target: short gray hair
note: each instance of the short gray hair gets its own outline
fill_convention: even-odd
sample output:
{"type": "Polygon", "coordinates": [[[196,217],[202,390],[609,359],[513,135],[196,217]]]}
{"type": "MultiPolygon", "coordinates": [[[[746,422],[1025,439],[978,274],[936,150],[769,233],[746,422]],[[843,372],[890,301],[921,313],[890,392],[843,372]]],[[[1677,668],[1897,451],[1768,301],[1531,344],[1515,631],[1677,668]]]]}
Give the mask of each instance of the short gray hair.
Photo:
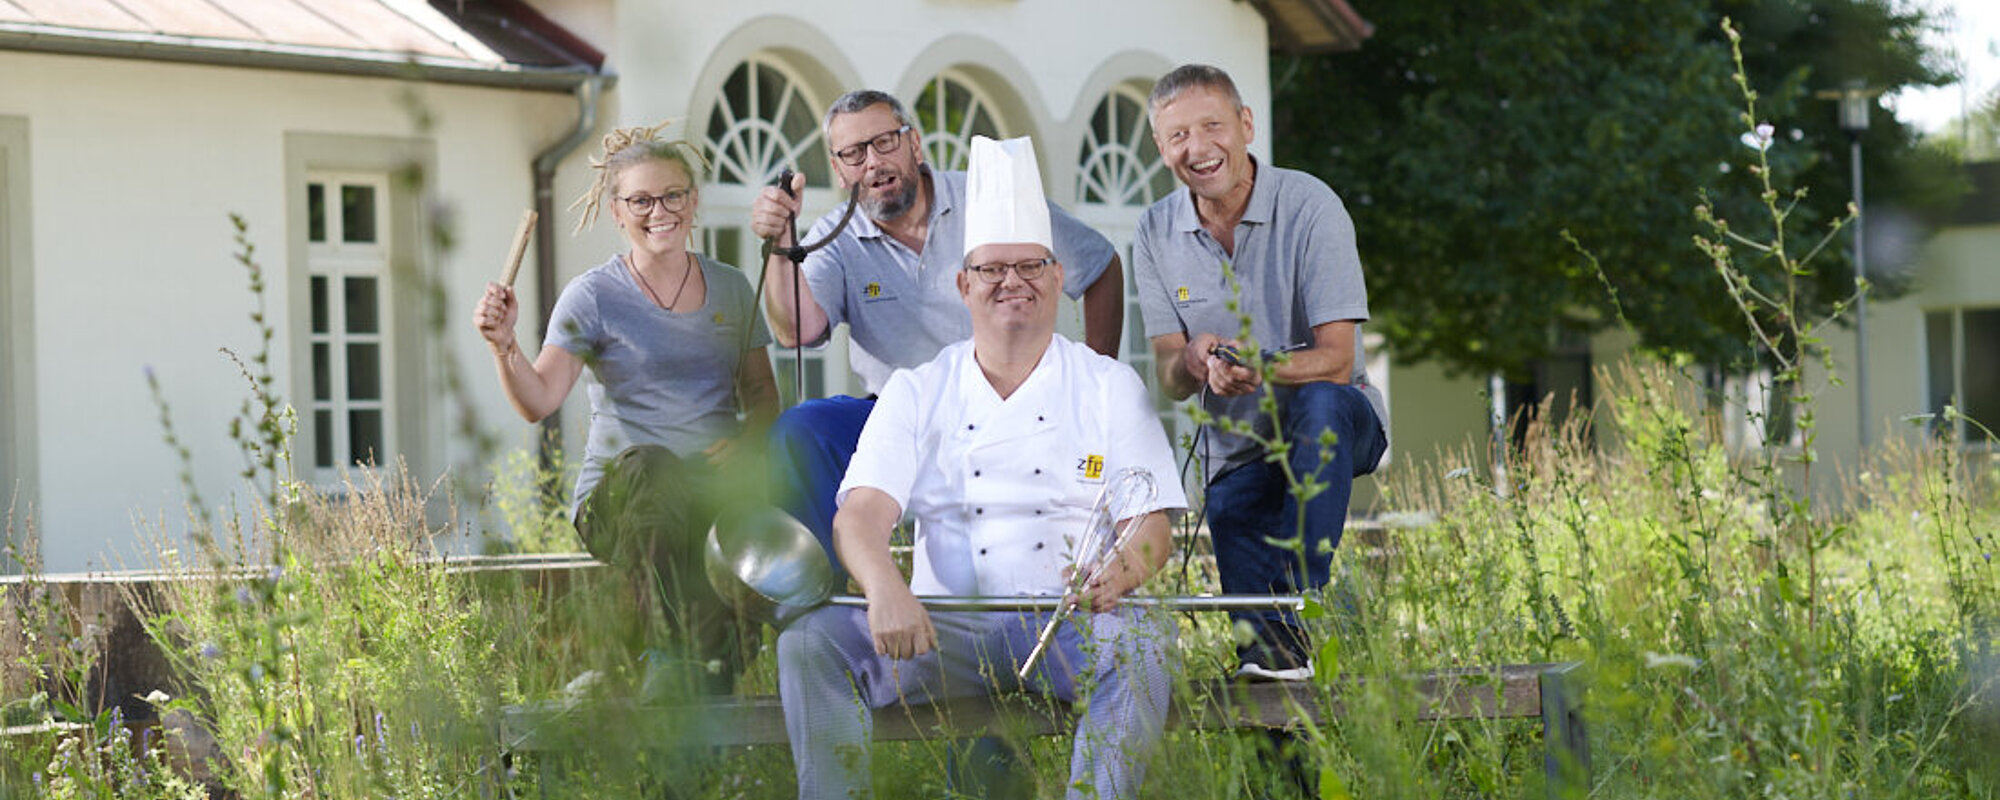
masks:
{"type": "Polygon", "coordinates": [[[830,137],[831,123],[837,115],[859,112],[879,104],[888,106],[900,123],[916,130],[920,127],[896,97],[888,93],[871,89],[863,89],[848,92],[835,100],[826,113],[823,119],[822,133],[830,150],[834,147],[830,137]]]}
{"type": "Polygon", "coordinates": [[[1226,72],[1216,67],[1203,64],[1185,64],[1169,72],[1155,83],[1148,100],[1148,119],[1161,108],[1177,99],[1188,90],[1194,88],[1206,88],[1218,91],[1226,95],[1237,109],[1242,109],[1244,104],[1234,82],[1226,72]]]}

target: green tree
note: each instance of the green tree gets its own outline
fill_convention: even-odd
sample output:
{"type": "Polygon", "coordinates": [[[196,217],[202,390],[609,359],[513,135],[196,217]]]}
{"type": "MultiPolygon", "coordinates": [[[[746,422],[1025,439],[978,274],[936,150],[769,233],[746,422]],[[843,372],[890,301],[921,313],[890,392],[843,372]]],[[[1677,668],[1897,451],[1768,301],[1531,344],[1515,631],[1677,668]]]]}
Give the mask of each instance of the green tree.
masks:
{"type": "MultiPolygon", "coordinates": [[[[1848,140],[1838,129],[1832,104],[1812,95],[1855,77],[1882,88],[1947,80],[1920,43],[1926,18],[1881,0],[1515,0],[1466,4],[1442,0],[1411,0],[1369,7],[1377,33],[1356,53],[1273,57],[1275,161],[1319,174],[1342,195],[1355,219],[1378,324],[1401,359],[1436,360],[1459,370],[1520,372],[1563,336],[1617,325],[1610,292],[1560,232],[1568,230],[1597,255],[1642,346],[1729,364],[1747,355],[1744,320],[1691,241],[1698,228],[1691,209],[1706,192],[1726,218],[1748,219],[1757,199],[1720,19],[1733,16],[1746,33],[1745,56],[1771,130],[1770,159],[1781,184],[1816,187],[1794,224],[1823,231],[1848,205],[1848,140]]],[[[1915,148],[1916,134],[1879,107],[1864,141],[1870,209],[1885,203],[1927,208],[1950,200],[1944,163],[1915,148]]],[[[1854,292],[1844,252],[1821,263],[1803,311],[1823,311],[1854,292]]],[[[1775,262],[1747,265],[1757,280],[1776,283],[1775,262]]]]}

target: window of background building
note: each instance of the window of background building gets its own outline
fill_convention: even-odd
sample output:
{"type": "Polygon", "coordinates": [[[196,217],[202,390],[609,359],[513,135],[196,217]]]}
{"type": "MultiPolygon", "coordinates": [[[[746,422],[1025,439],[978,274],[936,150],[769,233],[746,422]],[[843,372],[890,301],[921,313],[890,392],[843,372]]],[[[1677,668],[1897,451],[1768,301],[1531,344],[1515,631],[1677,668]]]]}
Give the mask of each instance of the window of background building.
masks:
{"type": "Polygon", "coordinates": [[[1925,316],[1927,410],[1937,415],[1932,429],[1964,443],[1992,447],[1995,438],[1986,430],[2000,428],[2000,359],[1993,354],[2000,353],[2000,308],[1957,308],[1928,311],[1925,316]],[[1948,403],[1979,424],[1944,419],[1943,412],[1948,403]]]}
{"type": "Polygon", "coordinates": [[[395,458],[396,421],[389,404],[394,395],[391,359],[395,334],[390,293],[390,247],[387,222],[388,178],[381,174],[315,173],[307,178],[309,305],[312,384],[309,462],[321,482],[335,481],[341,468],[383,464],[395,458]]]}

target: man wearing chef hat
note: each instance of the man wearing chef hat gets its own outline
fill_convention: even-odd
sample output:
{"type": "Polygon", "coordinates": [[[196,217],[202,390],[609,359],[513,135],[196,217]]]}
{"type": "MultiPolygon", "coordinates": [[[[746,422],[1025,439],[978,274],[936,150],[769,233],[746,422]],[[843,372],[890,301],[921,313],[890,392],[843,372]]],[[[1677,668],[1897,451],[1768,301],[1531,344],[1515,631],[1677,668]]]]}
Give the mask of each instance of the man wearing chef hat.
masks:
{"type": "Polygon", "coordinates": [[[964,261],[955,283],[972,319],[973,339],[946,347],[933,361],[889,377],[836,496],[835,546],[868,601],[868,608],[824,607],[791,624],[779,637],[780,690],[802,798],[846,798],[869,787],[870,708],[1027,688],[1084,704],[1072,755],[1070,797],[1134,797],[1148,756],[1160,738],[1169,700],[1172,621],[1118,603],[1165,563],[1171,543],[1167,513],[1186,508],[1170,445],[1139,377],[1132,369],[1053,332],[1064,266],[1052,258],[1048,211],[1030,141],[974,138],[969,173],[964,261]],[[1131,515],[1136,531],[1079,599],[1094,613],[1076,615],[1025,683],[1014,678],[1048,614],[1000,612],[930,612],[916,599],[921,595],[1062,595],[1071,539],[1081,534],[1104,482],[1131,466],[1157,475],[1158,497],[1131,515]],[[917,520],[913,577],[906,583],[890,555],[890,533],[906,511],[917,520]]]}

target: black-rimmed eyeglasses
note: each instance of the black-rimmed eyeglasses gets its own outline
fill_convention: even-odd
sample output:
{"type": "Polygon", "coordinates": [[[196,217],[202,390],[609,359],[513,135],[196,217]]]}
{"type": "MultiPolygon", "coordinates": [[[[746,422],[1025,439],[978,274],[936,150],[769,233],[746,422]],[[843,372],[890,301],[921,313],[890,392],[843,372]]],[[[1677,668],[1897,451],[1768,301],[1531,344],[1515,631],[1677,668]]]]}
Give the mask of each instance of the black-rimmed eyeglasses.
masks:
{"type": "Polygon", "coordinates": [[[843,163],[850,166],[858,166],[865,162],[867,150],[871,148],[877,155],[889,155],[900,142],[901,136],[910,130],[910,126],[906,124],[895,129],[873,137],[867,141],[834,151],[834,156],[843,163]]]}
{"type": "Polygon", "coordinates": [[[1040,277],[1047,266],[1055,261],[1050,258],[1039,258],[1010,263],[998,262],[966,266],[966,270],[972,272],[984,282],[990,284],[998,284],[1004,281],[1006,273],[1011,270],[1024,281],[1033,281],[1040,277]]]}
{"type": "Polygon", "coordinates": [[[695,191],[691,187],[681,189],[672,189],[661,195],[634,194],[616,198],[625,203],[630,212],[641,217],[651,214],[656,206],[661,207],[670,212],[678,212],[684,210],[695,191]]]}

